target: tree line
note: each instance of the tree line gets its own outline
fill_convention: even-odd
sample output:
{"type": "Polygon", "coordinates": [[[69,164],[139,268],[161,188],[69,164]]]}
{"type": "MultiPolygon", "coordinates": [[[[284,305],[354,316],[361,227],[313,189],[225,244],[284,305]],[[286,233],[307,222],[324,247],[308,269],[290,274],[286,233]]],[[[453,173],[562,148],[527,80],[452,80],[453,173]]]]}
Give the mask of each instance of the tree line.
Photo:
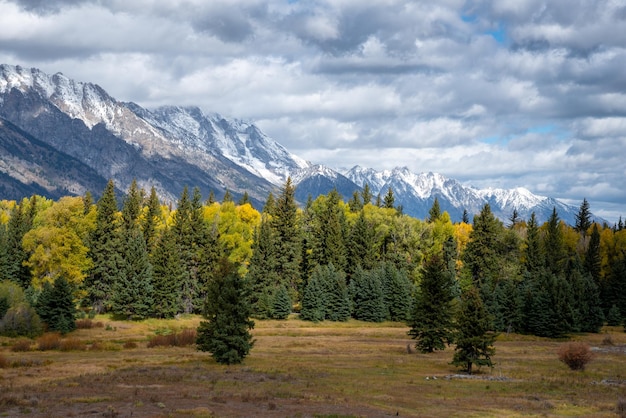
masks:
{"type": "Polygon", "coordinates": [[[9,283],[22,289],[24,303],[37,307],[47,298],[44,290],[62,280],[82,313],[109,313],[123,319],[170,318],[182,313],[204,313],[211,284],[223,275],[225,261],[232,265],[245,286],[251,317],[283,319],[296,310],[304,320],[327,320],[406,321],[419,348],[428,352],[454,341],[453,332],[465,302],[483,305],[488,321],[487,329],[496,332],[517,332],[553,337],[573,332],[597,332],[603,323],[622,324],[626,315],[626,295],[623,291],[626,278],[626,233],[621,221],[613,227],[592,223],[588,201],[582,202],[575,226],[561,222],[555,209],[548,221],[539,226],[534,215],[524,221],[514,212],[506,224],[494,217],[488,204],[472,219],[453,224],[436,199],[426,219],[414,219],[395,206],[392,189],[383,197],[374,198],[367,186],[345,202],[336,190],[309,200],[300,208],[295,199],[295,187],[289,179],[275,195],[270,194],[261,212],[252,207],[245,194],[237,203],[228,192],[220,203],[211,195],[204,201],[198,189],[184,189],[174,209],[160,203],[155,190],[145,191],[133,182],[120,203],[115,195],[115,185],[111,180],[96,203],[89,193],[81,197],[64,197],[56,201],[37,196],[17,202],[0,201],[0,297],[1,315],[18,308],[9,294],[9,283]]]}

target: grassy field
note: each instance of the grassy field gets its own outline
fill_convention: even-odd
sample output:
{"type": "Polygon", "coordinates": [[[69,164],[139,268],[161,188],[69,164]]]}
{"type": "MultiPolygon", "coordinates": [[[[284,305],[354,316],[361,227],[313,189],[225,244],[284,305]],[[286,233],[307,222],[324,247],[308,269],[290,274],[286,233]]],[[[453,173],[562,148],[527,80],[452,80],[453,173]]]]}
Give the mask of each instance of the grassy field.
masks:
{"type": "Polygon", "coordinates": [[[314,324],[293,319],[286,321],[257,321],[253,334],[257,342],[242,366],[220,366],[208,354],[196,351],[193,346],[148,348],[148,341],[153,337],[198,326],[200,318],[192,317],[175,320],[149,320],[135,323],[113,321],[106,317],[98,317],[99,327],[78,330],[67,336],[62,349],[39,351],[37,342],[0,338],[0,417],[213,417],[246,416],[302,417],[401,416],[409,417],[486,416],[582,416],[589,417],[618,416],[620,408],[626,410],[626,335],[621,328],[605,328],[600,335],[575,335],[573,339],[586,342],[594,348],[595,358],[583,372],[571,371],[558,360],[556,352],[563,342],[517,335],[501,335],[496,344],[495,366],[470,377],[461,374],[450,365],[453,349],[431,354],[408,353],[407,346],[411,342],[404,324],[394,323],[370,324],[356,321],[314,324]],[[20,341],[24,349],[30,345],[30,351],[12,351],[20,341]]]}

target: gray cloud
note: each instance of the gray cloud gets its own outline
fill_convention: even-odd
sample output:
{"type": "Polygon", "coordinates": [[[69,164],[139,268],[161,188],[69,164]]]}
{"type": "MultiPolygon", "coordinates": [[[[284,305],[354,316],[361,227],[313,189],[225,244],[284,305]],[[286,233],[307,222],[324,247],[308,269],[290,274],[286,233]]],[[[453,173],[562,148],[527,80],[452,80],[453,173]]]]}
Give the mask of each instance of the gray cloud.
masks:
{"type": "Polygon", "coordinates": [[[525,188],[578,203],[585,196],[609,220],[625,212],[626,192],[621,186],[626,170],[626,36],[626,7],[623,2],[607,0],[520,0],[513,2],[489,0],[444,0],[439,2],[327,0],[285,2],[281,0],[184,0],[167,3],[159,0],[46,0],[0,1],[0,62],[37,67],[52,73],[59,71],[76,79],[98,83],[118,99],[152,107],[165,104],[199,105],[204,109],[251,120],[293,152],[305,158],[337,167],[357,164],[382,169],[404,164],[415,171],[435,171],[473,184],[525,188]]]}

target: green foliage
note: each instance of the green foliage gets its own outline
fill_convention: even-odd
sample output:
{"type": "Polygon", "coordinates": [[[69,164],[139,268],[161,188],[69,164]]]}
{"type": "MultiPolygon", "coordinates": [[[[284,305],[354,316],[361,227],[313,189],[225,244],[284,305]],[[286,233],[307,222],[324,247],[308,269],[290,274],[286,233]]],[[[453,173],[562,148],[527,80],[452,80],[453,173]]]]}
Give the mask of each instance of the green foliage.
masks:
{"type": "Polygon", "coordinates": [[[376,263],[375,240],[373,225],[366,219],[364,210],[360,210],[358,217],[352,226],[349,233],[349,241],[350,245],[347,246],[347,271],[351,275],[359,265],[366,270],[370,270],[374,268],[376,263]]]}
{"type": "Polygon", "coordinates": [[[437,197],[435,197],[432,205],[429,211],[429,216],[428,218],[429,222],[434,222],[438,220],[441,215],[441,211],[439,202],[437,197]]]}
{"type": "Polygon", "coordinates": [[[220,364],[240,364],[248,354],[254,343],[249,330],[254,327],[254,322],[249,319],[251,311],[245,282],[237,272],[236,266],[222,258],[213,281],[209,284],[208,289],[205,310],[205,317],[208,321],[201,321],[197,331],[197,346],[199,350],[211,352],[213,358],[220,364]]]}
{"type": "Polygon", "coordinates": [[[609,310],[606,318],[607,322],[607,325],[612,326],[617,326],[621,324],[622,324],[622,319],[619,308],[618,309],[617,305],[613,304],[609,310]]]}
{"type": "Polygon", "coordinates": [[[579,211],[576,215],[575,220],[575,230],[581,234],[585,234],[587,230],[591,227],[591,214],[590,207],[588,202],[585,197],[579,209],[579,211]]]}
{"type": "Polygon", "coordinates": [[[172,318],[178,313],[182,312],[182,305],[179,285],[185,277],[185,273],[176,244],[176,238],[171,228],[165,228],[157,242],[152,259],[153,271],[152,279],[153,291],[154,315],[165,318],[172,318]]]}
{"type": "Polygon", "coordinates": [[[31,338],[33,338],[43,333],[43,326],[36,310],[26,303],[22,302],[8,309],[8,310],[0,321],[0,335],[11,337],[25,336],[31,338]]]}
{"type": "Polygon", "coordinates": [[[383,200],[383,206],[388,209],[394,209],[395,199],[393,192],[393,191],[390,186],[383,200]]]}
{"type": "Polygon", "coordinates": [[[385,262],[375,271],[380,275],[384,294],[384,301],[387,320],[404,322],[408,320],[410,316],[413,303],[413,285],[409,279],[405,271],[397,268],[393,263],[385,262]]]}
{"type": "Polygon", "coordinates": [[[113,294],[111,311],[116,315],[129,320],[140,320],[148,317],[152,314],[153,298],[153,267],[149,260],[145,242],[140,229],[136,227],[126,232],[124,238],[124,251],[125,255],[120,271],[113,284],[112,288],[113,294]]]}
{"type": "Polygon", "coordinates": [[[387,317],[388,311],[385,302],[383,287],[379,271],[365,270],[358,268],[352,277],[350,284],[350,291],[352,299],[353,311],[353,317],[359,320],[371,322],[383,322],[387,317]]]}
{"type": "Polygon", "coordinates": [[[4,296],[0,296],[0,321],[6,313],[10,307],[9,303],[8,298],[4,296]]]}
{"type": "Polygon", "coordinates": [[[350,316],[350,297],[347,286],[344,273],[338,270],[331,264],[327,265],[319,265],[315,268],[303,295],[302,303],[301,318],[305,320],[318,321],[326,319],[333,321],[346,321],[350,316]]]}
{"type": "Polygon", "coordinates": [[[75,322],[75,318],[77,310],[72,296],[73,290],[68,281],[62,275],[55,280],[53,285],[46,281],[39,296],[35,307],[38,315],[50,331],[57,331],[63,334],[73,331],[76,327],[75,322]]]}
{"type": "Polygon", "coordinates": [[[461,303],[457,320],[457,331],[455,339],[456,345],[455,350],[451,364],[462,368],[466,373],[472,374],[473,365],[494,367],[491,358],[495,353],[495,347],[493,346],[496,336],[491,330],[491,319],[481,300],[479,292],[474,286],[462,292],[461,303]]]}
{"type": "Polygon", "coordinates": [[[416,340],[416,348],[424,353],[432,352],[436,350],[442,350],[453,341],[453,307],[452,303],[455,297],[454,286],[454,277],[450,273],[441,257],[435,255],[426,261],[422,277],[416,297],[412,314],[409,320],[410,330],[407,334],[416,340]]]}
{"type": "Polygon", "coordinates": [[[328,195],[321,199],[316,200],[317,205],[314,212],[312,231],[312,247],[311,262],[315,265],[325,265],[332,264],[338,269],[344,271],[346,264],[345,225],[345,215],[340,204],[340,197],[337,190],[332,190],[328,195]]]}
{"type": "Polygon", "coordinates": [[[277,287],[273,295],[273,301],[271,317],[274,319],[278,319],[282,320],[287,319],[290,313],[291,313],[292,305],[287,288],[283,285],[277,287]]]}
{"type": "Polygon", "coordinates": [[[5,280],[0,283],[0,299],[6,300],[9,307],[15,306],[21,303],[26,302],[26,298],[24,290],[20,286],[14,282],[9,280],[5,280]]]}

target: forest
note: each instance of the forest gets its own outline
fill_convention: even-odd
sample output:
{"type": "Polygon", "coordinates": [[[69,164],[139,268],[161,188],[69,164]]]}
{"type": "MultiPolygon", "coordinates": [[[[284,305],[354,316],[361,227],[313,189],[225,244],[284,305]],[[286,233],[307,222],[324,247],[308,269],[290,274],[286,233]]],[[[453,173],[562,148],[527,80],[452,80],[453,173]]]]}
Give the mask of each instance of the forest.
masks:
{"type": "Polygon", "coordinates": [[[464,319],[456,314],[466,309],[482,312],[483,329],[494,333],[513,332],[554,338],[577,332],[598,332],[604,324],[623,325],[626,313],[626,231],[621,221],[613,226],[592,223],[589,202],[583,200],[574,226],[561,221],[555,209],[549,220],[540,226],[533,215],[525,221],[513,213],[506,224],[495,218],[487,204],[474,219],[455,223],[434,203],[426,220],[409,217],[394,205],[392,189],[382,198],[372,196],[367,186],[346,201],[335,191],[309,200],[300,208],[294,198],[295,188],[289,179],[275,195],[270,194],[261,212],[252,207],[245,195],[236,203],[228,192],[220,203],[211,194],[205,201],[198,190],[185,188],[174,209],[161,203],[154,188],[147,193],[134,182],[119,202],[111,180],[96,203],[89,193],[81,197],[64,197],[54,201],[37,195],[20,202],[0,200],[0,335],[38,336],[45,328],[71,332],[75,318],[105,313],[119,319],[173,318],[181,314],[206,313],[207,291],[225,270],[220,267],[226,260],[243,280],[250,316],[260,319],[285,319],[295,311],[305,321],[345,321],[351,318],[369,322],[398,321],[407,323],[417,348],[423,352],[439,350],[454,339],[454,330],[464,319]]]}

